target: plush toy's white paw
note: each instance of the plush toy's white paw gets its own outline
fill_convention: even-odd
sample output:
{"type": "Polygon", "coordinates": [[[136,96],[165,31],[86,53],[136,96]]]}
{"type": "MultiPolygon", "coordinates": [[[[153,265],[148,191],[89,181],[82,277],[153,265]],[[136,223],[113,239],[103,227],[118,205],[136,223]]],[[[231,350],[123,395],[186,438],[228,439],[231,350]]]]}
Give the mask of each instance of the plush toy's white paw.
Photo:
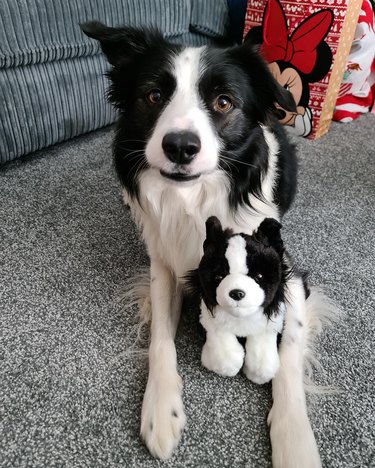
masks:
{"type": "Polygon", "coordinates": [[[180,440],[181,434],[186,422],[186,418],[182,401],[182,382],[177,373],[172,378],[158,379],[149,378],[146,389],[143,401],[141,421],[141,434],[149,450],[152,455],[161,459],[168,459],[172,454],[173,450],[180,440]]]}
{"type": "Polygon", "coordinates": [[[280,362],[276,346],[276,343],[272,343],[268,340],[252,339],[247,341],[245,363],[243,370],[247,378],[257,384],[263,384],[272,380],[279,368],[280,362]]]}
{"type": "Polygon", "coordinates": [[[291,404],[276,407],[274,403],[268,417],[268,423],[270,426],[270,434],[272,449],[272,464],[273,468],[321,468],[321,462],[314,435],[311,428],[306,412],[302,408],[300,411],[291,404]]]}
{"type": "Polygon", "coordinates": [[[203,347],[201,359],[204,367],[218,374],[225,376],[234,376],[239,372],[242,367],[244,358],[244,350],[235,337],[227,343],[223,342],[216,346],[211,346],[207,341],[203,347]]]}

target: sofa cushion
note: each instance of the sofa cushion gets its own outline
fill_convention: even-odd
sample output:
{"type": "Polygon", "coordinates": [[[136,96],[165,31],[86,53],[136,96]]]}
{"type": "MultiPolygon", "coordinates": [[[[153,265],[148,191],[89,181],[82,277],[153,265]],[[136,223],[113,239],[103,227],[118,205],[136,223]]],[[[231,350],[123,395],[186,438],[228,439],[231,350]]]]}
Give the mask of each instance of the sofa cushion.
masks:
{"type": "Polygon", "coordinates": [[[206,3],[199,0],[77,0],[73,2],[64,0],[1,0],[0,8],[0,162],[4,162],[112,123],[116,115],[105,100],[106,79],[105,74],[107,66],[98,44],[84,35],[78,23],[96,19],[112,26],[126,24],[134,26],[157,26],[170,41],[194,45],[201,45],[227,35],[228,23],[227,0],[210,0],[206,3]]]}
{"type": "Polygon", "coordinates": [[[0,70],[0,154],[2,162],[6,162],[21,156],[110,124],[114,121],[115,115],[112,108],[105,100],[106,82],[104,75],[108,64],[102,56],[88,56],[69,60],[62,60],[0,70]]]}
{"type": "Polygon", "coordinates": [[[127,0],[84,0],[73,2],[62,0],[31,0],[20,2],[12,0],[0,1],[0,68],[5,68],[96,54],[99,50],[98,44],[84,36],[78,26],[80,22],[97,19],[109,25],[116,25],[129,23],[133,25],[151,24],[160,28],[167,37],[178,35],[189,31],[189,25],[191,5],[190,0],[155,0],[151,1],[127,0]]]}
{"type": "Polygon", "coordinates": [[[226,34],[229,25],[226,0],[208,0],[204,2],[197,0],[154,0],[150,1],[128,0],[84,0],[73,2],[62,0],[30,0],[22,2],[11,0],[0,1],[0,68],[6,68],[97,54],[99,50],[99,45],[82,34],[77,24],[93,19],[99,19],[106,24],[111,25],[130,24],[134,26],[151,25],[158,27],[168,39],[188,33],[193,30],[212,37],[221,37],[226,34]]]}
{"type": "Polygon", "coordinates": [[[228,6],[227,1],[217,0],[206,0],[202,1],[198,0],[192,0],[191,9],[190,30],[199,33],[215,38],[229,37],[230,21],[228,10],[228,6]]]}

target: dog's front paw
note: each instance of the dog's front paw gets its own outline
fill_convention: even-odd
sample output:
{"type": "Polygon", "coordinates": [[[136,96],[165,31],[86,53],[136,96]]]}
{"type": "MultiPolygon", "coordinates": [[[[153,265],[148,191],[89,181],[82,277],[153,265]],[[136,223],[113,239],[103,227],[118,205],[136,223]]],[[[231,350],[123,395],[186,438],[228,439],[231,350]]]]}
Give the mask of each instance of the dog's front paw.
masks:
{"type": "Polygon", "coordinates": [[[248,379],[257,384],[263,384],[268,382],[274,378],[280,366],[280,362],[276,346],[271,344],[267,341],[257,340],[248,341],[246,347],[246,352],[245,363],[243,371],[248,379]]]}
{"type": "Polygon", "coordinates": [[[239,372],[242,367],[244,358],[244,350],[235,337],[230,343],[223,343],[219,346],[211,346],[207,341],[204,346],[203,345],[201,360],[204,367],[218,374],[225,376],[234,376],[239,372]]]}
{"type": "Polygon", "coordinates": [[[270,426],[270,434],[272,449],[272,464],[273,468],[321,468],[321,462],[315,438],[306,413],[304,409],[292,408],[294,404],[279,406],[273,405],[268,417],[268,423],[270,426]]]}
{"type": "Polygon", "coordinates": [[[174,449],[180,440],[181,434],[186,422],[186,418],[182,401],[182,380],[177,374],[171,378],[164,380],[149,378],[146,389],[143,401],[141,421],[141,435],[145,442],[151,454],[156,457],[162,459],[166,459],[170,458],[174,449]]]}

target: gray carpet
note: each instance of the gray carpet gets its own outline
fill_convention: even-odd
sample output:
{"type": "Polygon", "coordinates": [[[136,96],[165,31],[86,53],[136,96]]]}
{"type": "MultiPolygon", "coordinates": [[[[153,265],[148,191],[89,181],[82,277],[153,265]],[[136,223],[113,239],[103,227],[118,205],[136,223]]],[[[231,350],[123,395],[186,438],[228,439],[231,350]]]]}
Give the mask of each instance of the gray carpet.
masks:
{"type": "MultiPolygon", "coordinates": [[[[200,367],[200,351],[204,339],[196,311],[187,310],[183,315],[177,338],[179,369],[185,383],[183,396],[189,421],[182,440],[171,461],[164,463],[153,460],[139,438],[140,408],[147,375],[147,363],[140,358],[126,356],[123,352],[132,341],[131,325],[134,321],[134,310],[126,311],[118,301],[126,279],[140,266],[147,264],[145,252],[120,197],[120,187],[112,168],[110,145],[113,129],[107,129],[46,150],[23,161],[10,164],[0,171],[1,252],[0,258],[0,467],[207,467],[270,467],[270,446],[265,418],[271,405],[271,387],[252,384],[241,375],[231,379],[217,376],[200,367]]],[[[336,329],[325,331],[318,340],[319,357],[325,369],[315,376],[319,383],[340,386],[342,394],[309,398],[311,419],[325,467],[375,467],[374,264],[374,227],[375,184],[374,161],[375,117],[368,115],[349,125],[334,125],[327,136],[315,142],[299,140],[300,158],[299,194],[293,208],[284,219],[284,237],[301,266],[310,269],[312,281],[325,286],[346,312],[336,329]]]]}

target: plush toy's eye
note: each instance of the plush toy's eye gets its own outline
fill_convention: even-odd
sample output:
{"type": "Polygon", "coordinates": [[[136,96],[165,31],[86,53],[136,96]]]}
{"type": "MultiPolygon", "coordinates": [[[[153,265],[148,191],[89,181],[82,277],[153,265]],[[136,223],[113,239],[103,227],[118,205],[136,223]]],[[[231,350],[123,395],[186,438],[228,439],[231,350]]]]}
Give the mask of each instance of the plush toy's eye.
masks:
{"type": "Polygon", "coordinates": [[[264,276],[260,273],[257,273],[254,278],[256,282],[258,282],[262,281],[263,277],[264,276]]]}
{"type": "Polygon", "coordinates": [[[215,283],[219,284],[222,280],[223,278],[224,277],[220,275],[216,275],[214,278],[215,283]]]}
{"type": "Polygon", "coordinates": [[[146,98],[149,103],[153,105],[160,103],[162,100],[162,94],[160,90],[160,89],[155,88],[148,92],[146,98]]]}

